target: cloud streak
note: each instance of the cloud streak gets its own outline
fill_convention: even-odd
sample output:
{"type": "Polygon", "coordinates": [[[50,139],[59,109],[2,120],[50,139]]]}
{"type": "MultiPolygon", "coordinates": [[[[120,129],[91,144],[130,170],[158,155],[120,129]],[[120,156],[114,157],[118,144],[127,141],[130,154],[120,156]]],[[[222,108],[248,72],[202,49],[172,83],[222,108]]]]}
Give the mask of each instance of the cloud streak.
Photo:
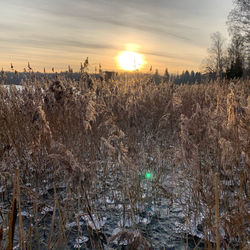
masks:
{"type": "Polygon", "coordinates": [[[231,7],[228,0],[213,0],[209,1],[188,0],[125,0],[52,0],[10,0],[2,2],[0,10],[0,55],[8,61],[6,46],[9,46],[20,54],[29,47],[34,49],[33,52],[44,49],[53,50],[56,54],[65,51],[94,54],[104,60],[111,65],[111,61],[124,47],[125,43],[137,43],[141,48],[141,52],[147,56],[147,60],[153,60],[163,58],[174,60],[186,60],[188,66],[188,57],[198,62],[202,48],[205,54],[209,43],[210,33],[221,27],[226,30],[222,15],[226,16],[231,7]]]}
{"type": "MultiPolygon", "coordinates": [[[[1,41],[9,45],[16,45],[16,44],[32,48],[37,48],[46,49],[50,48],[65,51],[69,50],[73,48],[87,49],[96,50],[118,50],[122,49],[118,46],[110,45],[101,43],[94,43],[71,40],[56,39],[47,37],[47,39],[44,38],[46,37],[36,37],[32,39],[23,38],[15,39],[13,39],[1,38],[1,41]]],[[[164,53],[157,51],[138,50],[138,52],[147,55],[151,56],[167,58],[172,59],[176,58],[177,59],[187,59],[187,56],[180,56],[179,54],[175,53],[164,53]]]]}
{"type": "Polygon", "coordinates": [[[63,39],[65,40],[49,38],[49,36],[46,40],[45,37],[37,37],[32,39],[24,38],[17,38],[19,39],[13,38],[1,38],[1,42],[4,42],[8,44],[20,45],[24,45],[28,47],[39,48],[49,48],[49,47],[61,49],[72,48],[76,48],[95,49],[101,49],[99,50],[106,49],[117,49],[117,47],[115,46],[102,43],[94,43],[79,41],[73,40],[69,40],[63,39]]]}

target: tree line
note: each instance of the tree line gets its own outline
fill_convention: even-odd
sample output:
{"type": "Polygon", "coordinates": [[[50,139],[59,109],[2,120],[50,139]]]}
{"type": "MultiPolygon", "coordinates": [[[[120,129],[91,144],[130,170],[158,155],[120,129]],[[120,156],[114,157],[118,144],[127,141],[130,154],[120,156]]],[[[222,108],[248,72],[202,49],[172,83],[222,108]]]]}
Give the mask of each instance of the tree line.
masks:
{"type": "MultiPolygon", "coordinates": [[[[250,77],[250,0],[234,0],[234,7],[231,11],[228,16],[227,24],[230,37],[230,41],[228,45],[226,45],[226,41],[220,32],[211,33],[211,44],[208,50],[208,56],[202,63],[202,73],[193,71],[189,72],[188,70],[184,71],[180,74],[169,74],[168,69],[165,70],[164,81],[168,82],[172,82],[176,84],[187,84],[200,83],[205,80],[213,80],[225,78],[229,79],[245,77],[244,78],[250,77]]],[[[157,75],[158,71],[154,74],[157,75]]]]}
{"type": "Polygon", "coordinates": [[[234,78],[249,77],[250,75],[250,0],[234,0],[234,7],[231,11],[228,16],[227,24],[230,37],[230,42],[228,46],[226,46],[225,39],[220,32],[216,32],[211,35],[211,44],[208,50],[208,56],[205,60],[203,64],[204,68],[204,72],[212,78],[225,78],[230,79],[234,78]]]}
{"type": "Polygon", "coordinates": [[[188,70],[184,71],[180,74],[169,74],[168,69],[166,69],[164,74],[163,78],[165,82],[171,82],[177,84],[192,84],[196,83],[200,84],[202,80],[204,77],[201,72],[194,72],[193,69],[190,73],[188,70]]]}

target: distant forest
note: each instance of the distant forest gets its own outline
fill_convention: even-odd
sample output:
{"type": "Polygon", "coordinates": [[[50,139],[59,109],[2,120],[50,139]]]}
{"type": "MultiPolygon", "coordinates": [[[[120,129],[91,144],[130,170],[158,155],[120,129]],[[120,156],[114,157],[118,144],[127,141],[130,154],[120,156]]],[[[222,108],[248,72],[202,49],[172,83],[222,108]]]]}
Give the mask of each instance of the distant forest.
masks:
{"type": "MultiPolygon", "coordinates": [[[[7,72],[1,71],[0,76],[0,84],[11,84],[20,85],[24,82],[44,79],[42,78],[52,80],[57,78],[55,77],[62,76],[66,78],[66,79],[70,79],[75,81],[79,81],[82,73],[76,72],[74,73],[66,71],[67,72],[56,73],[24,72],[19,73],[11,72],[7,72]]],[[[176,84],[191,84],[198,83],[200,84],[203,80],[207,79],[207,75],[201,74],[200,72],[196,72],[192,71],[190,72],[187,70],[181,74],[169,74],[167,70],[163,76],[158,74],[158,71],[151,75],[153,80],[157,85],[161,82],[172,82],[176,84]]],[[[94,78],[101,78],[101,74],[88,74],[94,78]]],[[[114,76],[114,80],[119,78],[119,74],[114,76]]],[[[107,72],[106,72],[103,73],[104,77],[107,72]]],[[[107,81],[109,77],[105,77],[107,81]]],[[[151,74],[144,74],[147,75],[151,74]]]]}

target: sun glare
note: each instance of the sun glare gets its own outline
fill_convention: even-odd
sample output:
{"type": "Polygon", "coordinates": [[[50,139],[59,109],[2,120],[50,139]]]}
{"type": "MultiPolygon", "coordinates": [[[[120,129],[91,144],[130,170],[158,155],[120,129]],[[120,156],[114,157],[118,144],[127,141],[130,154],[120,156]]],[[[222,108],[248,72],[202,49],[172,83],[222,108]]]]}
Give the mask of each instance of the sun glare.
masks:
{"type": "Polygon", "coordinates": [[[129,51],[123,51],[118,58],[118,63],[119,61],[120,67],[124,70],[126,70],[131,71],[139,69],[143,64],[144,63],[143,56],[140,54],[135,52],[129,51]]]}

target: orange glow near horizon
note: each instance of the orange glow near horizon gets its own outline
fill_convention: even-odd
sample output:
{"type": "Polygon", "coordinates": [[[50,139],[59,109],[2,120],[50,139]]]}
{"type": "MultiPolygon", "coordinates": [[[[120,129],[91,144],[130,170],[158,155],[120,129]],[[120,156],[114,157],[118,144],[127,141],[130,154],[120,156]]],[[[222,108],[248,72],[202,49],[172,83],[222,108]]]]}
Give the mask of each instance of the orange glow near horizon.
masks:
{"type": "Polygon", "coordinates": [[[141,68],[144,63],[143,57],[141,54],[131,51],[122,51],[117,59],[119,63],[121,69],[131,71],[136,70],[141,68]]]}

